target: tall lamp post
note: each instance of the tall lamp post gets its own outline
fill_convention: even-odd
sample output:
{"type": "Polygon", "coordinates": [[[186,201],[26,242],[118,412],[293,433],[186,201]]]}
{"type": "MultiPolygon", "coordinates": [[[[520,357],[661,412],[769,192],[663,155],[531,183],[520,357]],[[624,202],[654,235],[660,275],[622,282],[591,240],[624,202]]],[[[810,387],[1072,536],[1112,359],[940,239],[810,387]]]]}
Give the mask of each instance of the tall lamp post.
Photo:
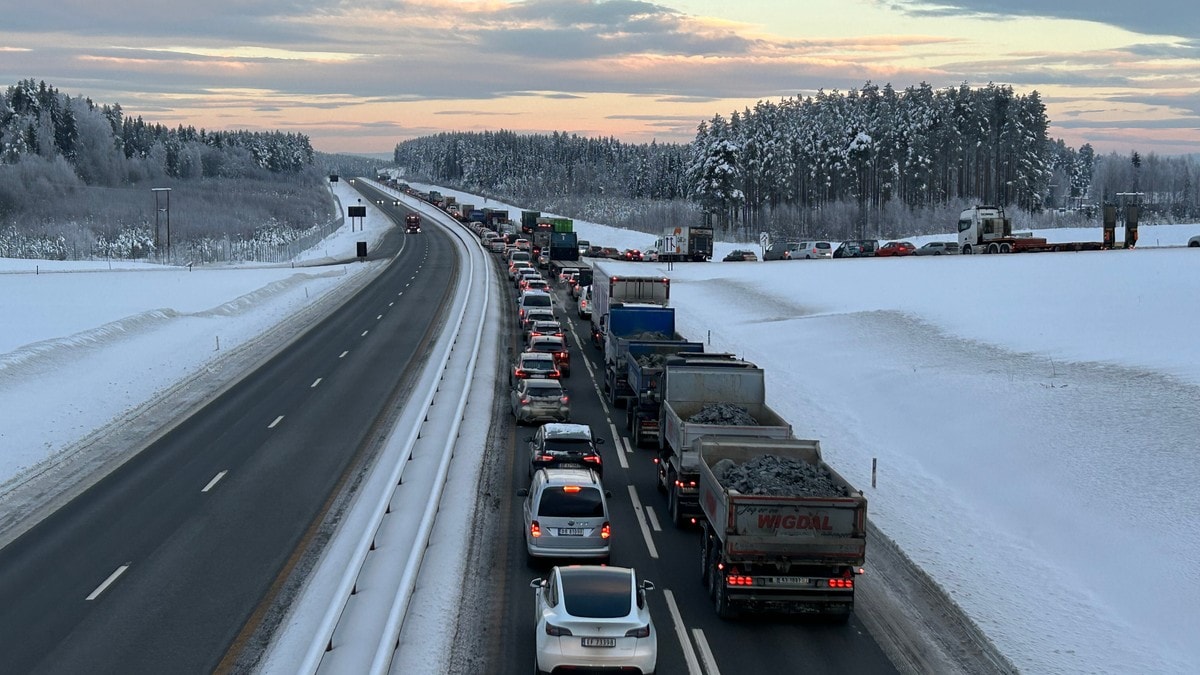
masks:
{"type": "Polygon", "coordinates": [[[167,261],[170,262],[170,196],[171,188],[167,187],[160,187],[158,188],[151,188],[155,198],[156,218],[155,238],[156,250],[159,246],[159,239],[160,221],[165,215],[166,231],[166,251],[167,261]],[[165,204],[160,207],[160,195],[165,195],[165,204]]]}

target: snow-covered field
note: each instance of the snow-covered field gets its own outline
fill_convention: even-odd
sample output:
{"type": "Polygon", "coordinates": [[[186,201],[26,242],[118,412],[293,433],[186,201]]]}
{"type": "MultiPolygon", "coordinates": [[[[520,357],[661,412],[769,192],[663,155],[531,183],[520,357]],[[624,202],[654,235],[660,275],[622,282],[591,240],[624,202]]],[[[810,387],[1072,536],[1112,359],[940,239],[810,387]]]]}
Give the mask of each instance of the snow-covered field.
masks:
{"type": "MultiPolygon", "coordinates": [[[[608,263],[606,268],[671,275],[681,333],[757,362],[766,369],[770,404],[792,422],[798,435],[820,439],[827,458],[868,495],[874,522],[934,577],[1023,671],[1041,673],[1200,672],[1200,577],[1193,565],[1200,557],[1200,461],[1195,452],[1200,432],[1200,252],[1179,248],[1200,226],[1142,226],[1140,250],[1026,255],[674,265],[608,263]],[[878,486],[871,488],[871,459],[879,461],[878,486]]],[[[0,499],[89,434],[205,369],[224,351],[240,346],[372,265],[357,264],[303,270],[291,268],[164,270],[156,266],[0,261],[0,499]]],[[[654,237],[576,221],[577,232],[597,245],[647,248],[654,237]]],[[[352,249],[355,240],[377,236],[381,224],[368,217],[368,234],[341,232],[319,249],[352,249]]],[[[1097,229],[1040,232],[1059,241],[1100,238],[1097,229]]],[[[718,244],[717,258],[746,245],[718,244]]]]}

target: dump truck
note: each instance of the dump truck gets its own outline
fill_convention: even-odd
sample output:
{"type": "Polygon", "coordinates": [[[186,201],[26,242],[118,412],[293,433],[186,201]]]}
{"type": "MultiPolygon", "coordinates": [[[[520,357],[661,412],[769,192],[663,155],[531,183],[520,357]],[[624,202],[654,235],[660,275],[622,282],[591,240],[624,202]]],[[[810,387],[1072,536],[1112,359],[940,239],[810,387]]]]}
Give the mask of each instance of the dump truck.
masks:
{"type": "Polygon", "coordinates": [[[675,308],[637,304],[610,304],[604,342],[604,377],[603,390],[611,404],[621,409],[634,394],[627,384],[624,352],[632,341],[675,341],[680,339],[675,330],[675,308]]]}
{"type": "Polygon", "coordinates": [[[822,614],[841,622],[853,611],[855,578],[862,573],[865,560],[867,503],[865,496],[822,460],[818,440],[741,437],[706,437],[697,441],[702,538],[700,553],[701,576],[718,616],[725,619],[756,613],[822,614]]]}
{"type": "Polygon", "coordinates": [[[666,307],[669,303],[670,278],[661,277],[612,275],[606,272],[598,266],[593,266],[592,301],[591,309],[592,343],[598,349],[603,350],[608,320],[607,313],[610,305],[621,304],[652,304],[666,307]]]}
{"type": "Polygon", "coordinates": [[[705,436],[728,436],[774,438],[791,438],[792,426],[765,403],[765,374],[763,368],[729,354],[702,353],[698,354],[681,353],[666,359],[660,381],[659,432],[657,457],[659,488],[666,496],[672,523],[678,527],[695,522],[699,514],[697,490],[698,458],[694,449],[695,440],[705,436]]]}
{"type": "Polygon", "coordinates": [[[660,382],[666,358],[682,353],[700,353],[704,351],[703,343],[681,339],[665,341],[630,341],[623,352],[624,365],[626,373],[624,380],[630,394],[626,404],[626,426],[635,447],[643,447],[653,444],[656,448],[659,435],[660,382]]]}

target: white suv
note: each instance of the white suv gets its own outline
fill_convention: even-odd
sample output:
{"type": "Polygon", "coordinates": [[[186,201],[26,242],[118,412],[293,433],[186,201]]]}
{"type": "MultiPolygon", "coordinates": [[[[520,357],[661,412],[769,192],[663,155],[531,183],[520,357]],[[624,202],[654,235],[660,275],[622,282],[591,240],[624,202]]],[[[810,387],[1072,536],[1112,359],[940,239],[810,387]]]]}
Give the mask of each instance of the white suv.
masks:
{"type": "Polygon", "coordinates": [[[526,497],[523,507],[527,553],[531,561],[540,558],[581,558],[598,559],[607,564],[610,554],[610,523],[607,502],[608,493],[603,490],[599,476],[592,469],[574,468],[542,468],[534,472],[529,490],[520,490],[517,494],[526,497]]]}

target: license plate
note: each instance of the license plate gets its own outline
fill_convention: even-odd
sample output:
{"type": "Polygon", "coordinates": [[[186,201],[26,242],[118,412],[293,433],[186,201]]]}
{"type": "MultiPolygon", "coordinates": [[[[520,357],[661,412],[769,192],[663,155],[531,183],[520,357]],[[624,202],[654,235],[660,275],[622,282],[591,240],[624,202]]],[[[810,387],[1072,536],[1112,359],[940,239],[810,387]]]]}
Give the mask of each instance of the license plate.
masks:
{"type": "Polygon", "coordinates": [[[766,586],[799,585],[810,585],[810,579],[799,577],[770,577],[754,576],[755,585],[766,586]]]}
{"type": "Polygon", "coordinates": [[[616,643],[616,639],[610,637],[606,638],[590,637],[582,637],[582,647],[615,647],[616,643]]]}
{"type": "Polygon", "coordinates": [[[560,536],[581,536],[584,534],[584,530],[580,528],[559,528],[558,532],[560,536]]]}

